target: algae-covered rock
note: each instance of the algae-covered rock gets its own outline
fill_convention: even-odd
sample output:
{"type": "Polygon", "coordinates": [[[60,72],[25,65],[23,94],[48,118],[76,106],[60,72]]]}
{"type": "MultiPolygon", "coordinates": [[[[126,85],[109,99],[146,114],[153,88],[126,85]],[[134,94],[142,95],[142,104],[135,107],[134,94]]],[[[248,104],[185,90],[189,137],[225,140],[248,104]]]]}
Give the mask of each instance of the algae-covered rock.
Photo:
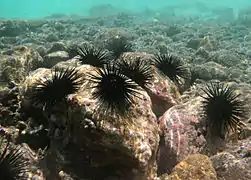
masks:
{"type": "Polygon", "coordinates": [[[204,47],[205,49],[209,51],[213,51],[219,49],[219,42],[215,37],[211,36],[204,36],[201,41],[200,44],[200,46],[204,47]]]}
{"type": "Polygon", "coordinates": [[[201,97],[193,97],[188,101],[180,105],[176,105],[167,110],[159,119],[161,133],[160,140],[157,162],[158,166],[158,173],[161,174],[170,172],[175,165],[181,161],[187,156],[196,153],[202,153],[204,148],[206,145],[206,140],[203,134],[203,130],[200,126],[199,118],[199,112],[201,97]]]}
{"type": "Polygon", "coordinates": [[[61,42],[55,42],[55,44],[54,42],[50,48],[47,53],[51,53],[59,51],[67,51],[67,47],[66,47],[65,43],[61,42]]]}
{"type": "Polygon", "coordinates": [[[18,109],[18,88],[15,87],[11,89],[10,89],[6,87],[2,89],[0,87],[0,113],[1,125],[7,126],[5,125],[11,125],[15,124],[15,118],[19,116],[18,109]]]}
{"type": "Polygon", "coordinates": [[[13,21],[8,20],[4,21],[1,21],[0,24],[0,37],[12,37],[20,35],[26,32],[27,30],[28,32],[28,27],[29,27],[27,22],[25,21],[13,21]]]}
{"type": "Polygon", "coordinates": [[[212,163],[208,157],[204,155],[199,154],[195,154],[187,157],[181,162],[175,166],[175,167],[169,178],[171,180],[217,180],[217,176],[212,164],[212,163]]]}
{"type": "Polygon", "coordinates": [[[34,50],[24,46],[17,46],[19,47],[15,47],[7,53],[7,52],[2,55],[0,55],[0,77],[3,81],[8,82],[12,81],[16,83],[19,83],[26,78],[24,77],[29,74],[30,71],[37,69],[37,68],[42,66],[43,60],[39,53],[35,51],[34,50]]]}
{"type": "Polygon", "coordinates": [[[50,53],[45,56],[45,63],[44,61],[45,67],[46,67],[50,68],[57,64],[57,63],[61,61],[65,61],[69,59],[69,54],[65,51],[58,51],[50,53]]]}
{"type": "Polygon", "coordinates": [[[102,31],[101,31],[95,35],[95,39],[94,40],[95,44],[99,45],[100,47],[107,48],[109,44],[115,41],[120,40],[124,41],[129,42],[135,38],[135,37],[134,33],[131,33],[127,30],[123,28],[109,28],[102,31]]]}
{"type": "Polygon", "coordinates": [[[222,80],[227,80],[227,68],[215,62],[210,61],[203,64],[195,66],[194,70],[199,78],[205,80],[217,79],[222,80]]]}
{"type": "Polygon", "coordinates": [[[197,50],[197,49],[201,47],[206,50],[209,51],[213,51],[218,49],[219,47],[219,43],[214,37],[210,36],[204,36],[206,37],[195,38],[191,38],[187,43],[187,47],[190,48],[197,50]]]}
{"type": "Polygon", "coordinates": [[[235,179],[242,180],[247,180],[251,179],[251,139],[249,136],[249,138],[236,142],[238,143],[228,144],[226,150],[223,152],[215,155],[210,158],[217,173],[218,177],[219,180],[225,180],[223,179],[233,180],[237,180],[235,179]]]}
{"type": "Polygon", "coordinates": [[[232,67],[237,65],[241,63],[242,59],[243,60],[241,56],[240,56],[236,53],[235,52],[231,52],[228,50],[219,50],[211,53],[209,58],[211,58],[209,59],[220,64],[227,67],[232,67]]]}

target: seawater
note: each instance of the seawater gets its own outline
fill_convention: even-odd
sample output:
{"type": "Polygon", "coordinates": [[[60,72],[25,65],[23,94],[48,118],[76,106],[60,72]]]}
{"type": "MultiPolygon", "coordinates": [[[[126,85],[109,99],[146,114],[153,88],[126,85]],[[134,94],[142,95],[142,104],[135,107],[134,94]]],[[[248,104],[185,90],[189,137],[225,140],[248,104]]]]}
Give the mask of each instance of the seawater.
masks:
{"type": "Polygon", "coordinates": [[[237,13],[240,8],[243,8],[247,6],[251,6],[251,0],[0,0],[0,18],[11,19],[9,18],[22,19],[32,19],[41,18],[55,14],[75,15],[84,16],[88,16],[90,8],[101,5],[108,4],[126,11],[136,12],[141,11],[147,9],[154,10],[169,6],[178,6],[183,7],[177,13],[181,15],[203,15],[203,6],[208,8],[227,7],[233,8],[237,13]]]}

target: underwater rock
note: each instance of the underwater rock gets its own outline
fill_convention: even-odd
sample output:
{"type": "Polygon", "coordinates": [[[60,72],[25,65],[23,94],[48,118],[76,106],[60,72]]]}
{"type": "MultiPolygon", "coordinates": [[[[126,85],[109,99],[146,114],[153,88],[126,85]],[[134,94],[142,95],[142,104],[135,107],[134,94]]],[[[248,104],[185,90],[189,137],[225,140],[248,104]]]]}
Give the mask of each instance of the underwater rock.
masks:
{"type": "Polygon", "coordinates": [[[170,80],[165,77],[163,77],[158,74],[156,74],[153,81],[150,85],[150,87],[148,91],[149,96],[151,97],[152,103],[152,108],[154,112],[157,116],[159,116],[167,109],[175,105],[179,102],[180,94],[178,89],[171,80],[170,80]]]}
{"type": "Polygon", "coordinates": [[[43,28],[41,27],[49,21],[42,19],[32,19],[34,20],[30,20],[29,23],[29,30],[32,32],[36,32],[40,30],[40,28],[43,28]]]}
{"type": "Polygon", "coordinates": [[[9,20],[5,21],[0,21],[0,37],[14,37],[22,34],[26,32],[27,30],[28,32],[28,27],[29,27],[27,23],[28,22],[22,21],[14,21],[9,20]]]}
{"type": "Polygon", "coordinates": [[[195,49],[196,50],[201,47],[205,49],[207,51],[213,51],[219,49],[219,43],[214,37],[210,36],[204,36],[206,37],[196,38],[192,38],[188,41],[186,46],[189,48],[195,49]]]}
{"type": "Polygon", "coordinates": [[[209,57],[209,53],[205,48],[201,47],[197,49],[196,54],[197,55],[198,55],[202,57],[207,59],[209,57]]]}
{"type": "Polygon", "coordinates": [[[120,39],[126,41],[130,41],[134,39],[135,37],[135,35],[127,30],[123,28],[109,28],[100,32],[95,35],[95,41],[94,39],[95,44],[97,44],[101,47],[106,48],[108,44],[115,40],[120,39]]]}
{"type": "Polygon", "coordinates": [[[237,180],[235,179],[242,180],[246,180],[251,179],[251,143],[250,145],[251,140],[250,138],[246,140],[238,142],[236,145],[232,146],[231,150],[227,150],[218,154],[215,155],[210,158],[217,173],[218,179],[221,180],[227,179],[230,180],[237,180]],[[231,152],[226,152],[226,151],[230,151],[231,152]]]}
{"type": "Polygon", "coordinates": [[[200,46],[204,47],[205,49],[209,51],[213,51],[219,49],[219,41],[215,38],[212,36],[206,36],[202,38],[200,44],[200,46]]]}
{"type": "Polygon", "coordinates": [[[206,140],[203,135],[203,129],[199,127],[199,119],[198,110],[200,106],[200,102],[199,98],[194,98],[184,104],[174,106],[166,111],[159,119],[160,126],[161,132],[161,139],[159,147],[158,158],[157,162],[159,174],[162,174],[168,172],[179,162],[184,159],[187,155],[197,153],[202,153],[206,144],[206,140]]]}
{"type": "Polygon", "coordinates": [[[44,66],[48,68],[50,68],[55,65],[59,62],[68,60],[69,58],[69,54],[65,51],[55,51],[57,52],[53,52],[48,54],[44,57],[44,66]]]}
{"type": "Polygon", "coordinates": [[[134,22],[135,16],[132,14],[124,12],[121,12],[117,13],[113,22],[113,25],[116,27],[128,27],[133,24],[134,24],[134,22]]]}
{"type": "Polygon", "coordinates": [[[9,52],[5,55],[0,55],[0,79],[3,79],[5,82],[9,82],[14,81],[12,82],[18,83],[22,81],[29,72],[36,69],[37,68],[42,66],[43,60],[39,53],[30,48],[29,48],[25,46],[18,46],[8,51],[9,52]]]}
{"type": "MultiPolygon", "coordinates": [[[[51,109],[48,115],[48,119],[51,125],[49,129],[49,133],[52,141],[46,160],[47,164],[47,168],[51,171],[49,178],[56,179],[57,174],[60,170],[64,170],[67,174],[69,173],[78,179],[82,178],[101,179],[109,178],[128,179],[141,179],[143,180],[156,178],[156,156],[159,139],[157,119],[151,109],[151,101],[146,92],[142,90],[141,99],[135,98],[135,102],[131,109],[129,117],[111,116],[107,117],[96,115],[97,104],[96,100],[92,99],[92,83],[87,80],[78,92],[69,96],[67,105],[61,104],[62,105],[51,109]]],[[[46,77],[51,72],[50,69],[39,69],[28,77],[25,82],[22,93],[32,94],[32,89],[27,89],[24,87],[30,87],[41,77],[46,77]]],[[[77,68],[85,80],[90,73],[94,73],[95,68],[88,65],[83,65],[77,68]]]]}
{"type": "Polygon", "coordinates": [[[222,65],[227,67],[231,67],[235,66],[235,67],[239,64],[241,64],[242,59],[240,58],[242,57],[237,54],[233,52],[231,52],[228,50],[219,50],[211,53],[209,58],[210,60],[218,63],[222,65]]]}
{"type": "Polygon", "coordinates": [[[35,46],[36,51],[40,54],[40,56],[44,57],[46,55],[46,51],[47,51],[46,47],[45,47],[41,45],[36,47],[35,46]]]}
{"type": "Polygon", "coordinates": [[[15,118],[19,116],[18,109],[19,108],[18,103],[19,102],[18,97],[18,88],[16,87],[10,89],[6,87],[2,89],[0,87],[0,113],[1,125],[7,126],[6,125],[11,126],[9,125],[14,125],[16,120],[15,118]]]}
{"type": "Polygon", "coordinates": [[[250,84],[251,84],[251,66],[248,66],[250,67],[246,67],[248,68],[243,72],[242,73],[240,76],[240,80],[241,80],[250,84]]]}
{"type": "Polygon", "coordinates": [[[194,39],[196,38],[191,38],[187,43],[186,47],[190,48],[195,49],[195,50],[199,48],[201,43],[201,38],[198,38],[194,39]]]}
{"type": "Polygon", "coordinates": [[[194,70],[198,77],[199,78],[205,80],[217,79],[220,80],[227,80],[227,76],[228,76],[227,72],[227,68],[216,63],[211,61],[210,61],[200,65],[195,65],[195,66],[194,70]]]}
{"type": "MultiPolygon", "coordinates": [[[[248,45],[251,41],[251,33],[249,32],[248,34],[244,36],[244,41],[248,43],[248,45]]],[[[249,53],[246,54],[249,54],[250,57],[251,52],[250,54],[250,50],[249,53]]]]}
{"type": "Polygon", "coordinates": [[[208,157],[204,155],[200,154],[193,154],[195,155],[190,155],[186,157],[183,161],[176,165],[172,171],[172,172],[169,178],[171,180],[179,180],[183,179],[192,180],[198,179],[202,180],[217,180],[217,175],[214,168],[213,167],[212,163],[208,157]]]}
{"type": "Polygon", "coordinates": [[[229,81],[233,81],[238,82],[240,81],[240,77],[242,76],[243,72],[242,70],[236,67],[231,67],[227,69],[227,72],[229,81]]]}
{"type": "Polygon", "coordinates": [[[50,33],[46,34],[43,34],[43,39],[44,37],[45,41],[50,42],[54,42],[59,40],[59,36],[58,33],[50,33]]]}
{"type": "Polygon", "coordinates": [[[162,174],[170,171],[176,164],[184,159],[187,155],[197,153],[202,153],[203,150],[206,144],[206,140],[203,135],[203,126],[199,124],[199,115],[200,101],[201,101],[200,97],[193,97],[192,99],[181,105],[177,105],[172,107],[165,112],[159,119],[160,126],[161,132],[161,139],[159,147],[158,158],[157,162],[159,174],[162,174]]]}
{"type": "Polygon", "coordinates": [[[47,52],[47,53],[51,53],[59,51],[67,51],[67,48],[65,43],[61,42],[56,42],[54,43],[53,43],[51,47],[47,52]]]}
{"type": "Polygon", "coordinates": [[[11,46],[16,45],[21,45],[21,44],[23,40],[24,39],[22,39],[18,36],[14,37],[0,37],[0,42],[6,45],[13,45],[11,46]]]}
{"type": "Polygon", "coordinates": [[[182,32],[182,27],[178,25],[173,25],[175,24],[168,26],[170,27],[165,28],[165,32],[167,32],[165,34],[170,37],[178,34],[182,32]]]}

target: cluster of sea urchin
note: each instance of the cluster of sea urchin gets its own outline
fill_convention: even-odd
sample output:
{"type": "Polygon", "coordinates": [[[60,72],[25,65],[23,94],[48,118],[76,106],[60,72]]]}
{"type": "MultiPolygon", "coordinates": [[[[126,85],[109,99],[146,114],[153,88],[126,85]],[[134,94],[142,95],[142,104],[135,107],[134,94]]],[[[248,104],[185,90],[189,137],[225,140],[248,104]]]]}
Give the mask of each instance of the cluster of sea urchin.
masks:
{"type": "Polygon", "coordinates": [[[31,98],[32,99],[34,104],[36,105],[40,104],[44,107],[52,107],[52,106],[61,102],[67,97],[67,95],[75,93],[79,88],[81,84],[81,76],[75,68],[59,69],[57,68],[56,67],[52,73],[52,77],[48,78],[47,77],[44,81],[42,80],[38,81],[35,85],[33,94],[31,98]]]}
{"type": "Polygon", "coordinates": [[[203,111],[208,121],[209,129],[212,135],[215,135],[224,138],[229,131],[230,130],[237,132],[237,129],[241,127],[243,124],[241,120],[246,117],[246,110],[244,104],[239,98],[240,94],[235,94],[234,90],[230,87],[221,83],[216,82],[212,82],[208,84],[207,85],[205,89],[203,89],[203,90],[206,95],[207,96],[202,96],[204,100],[202,103],[203,105],[203,111]]]}
{"type": "Polygon", "coordinates": [[[4,139],[5,138],[1,137],[0,148],[1,152],[0,157],[0,173],[1,179],[6,180],[23,180],[28,179],[24,176],[25,174],[26,171],[27,173],[27,168],[28,162],[22,159],[23,154],[18,147],[11,146],[9,140],[7,143],[3,143],[4,139]],[[4,148],[2,147],[5,146],[4,148]]]}
{"type": "MultiPolygon", "coordinates": [[[[120,115],[125,115],[133,101],[133,97],[139,95],[139,85],[144,89],[153,77],[153,72],[150,65],[138,59],[134,62],[128,62],[124,60],[109,62],[110,56],[104,51],[87,45],[78,49],[79,60],[83,63],[98,67],[97,73],[89,75],[90,79],[89,80],[95,83],[93,94],[92,93],[94,99],[98,99],[99,109],[102,108],[102,112],[109,113],[116,113],[120,115]]],[[[72,69],[61,70],[55,69],[51,78],[46,78],[45,81],[40,81],[35,84],[32,98],[34,105],[40,104],[45,107],[50,107],[63,101],[67,95],[76,92],[81,82],[81,77],[74,68],[72,69]]],[[[115,58],[118,58],[122,52],[129,50],[130,46],[121,39],[109,45],[110,49],[114,54],[115,58]]]]}
{"type": "Polygon", "coordinates": [[[98,69],[95,74],[91,74],[90,77],[90,81],[94,83],[95,84],[91,87],[95,89],[93,93],[93,98],[98,100],[98,109],[104,114],[112,114],[110,115],[116,114],[123,115],[121,116],[127,115],[129,108],[133,102],[133,98],[138,96],[140,93],[138,90],[138,85],[133,81],[123,74],[120,68],[119,68],[114,64],[110,65],[108,65],[104,68],[102,69],[98,69]]]}
{"type": "Polygon", "coordinates": [[[187,69],[184,65],[181,60],[169,54],[156,54],[153,59],[153,65],[161,72],[172,80],[172,81],[178,85],[181,85],[182,83],[181,79],[186,79],[189,77],[189,73],[187,69]]]}

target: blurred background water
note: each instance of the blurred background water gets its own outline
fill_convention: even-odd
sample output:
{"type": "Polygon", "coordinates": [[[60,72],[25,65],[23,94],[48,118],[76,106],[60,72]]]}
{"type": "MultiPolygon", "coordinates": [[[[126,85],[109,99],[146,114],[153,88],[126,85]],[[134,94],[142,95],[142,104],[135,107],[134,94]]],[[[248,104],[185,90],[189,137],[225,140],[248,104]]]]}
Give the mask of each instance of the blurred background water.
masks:
{"type": "Polygon", "coordinates": [[[141,11],[147,9],[154,10],[162,8],[168,6],[177,6],[177,5],[181,8],[179,12],[175,12],[181,15],[188,15],[186,14],[194,15],[203,14],[203,8],[207,8],[228,7],[233,8],[237,12],[241,8],[248,6],[251,6],[251,0],[153,0],[126,0],[122,1],[114,0],[0,0],[0,18],[12,18],[31,19],[42,18],[54,14],[77,15],[84,16],[88,16],[90,11],[89,11],[92,7],[104,4],[109,4],[114,7],[119,8],[125,11],[136,12],[141,11]]]}

